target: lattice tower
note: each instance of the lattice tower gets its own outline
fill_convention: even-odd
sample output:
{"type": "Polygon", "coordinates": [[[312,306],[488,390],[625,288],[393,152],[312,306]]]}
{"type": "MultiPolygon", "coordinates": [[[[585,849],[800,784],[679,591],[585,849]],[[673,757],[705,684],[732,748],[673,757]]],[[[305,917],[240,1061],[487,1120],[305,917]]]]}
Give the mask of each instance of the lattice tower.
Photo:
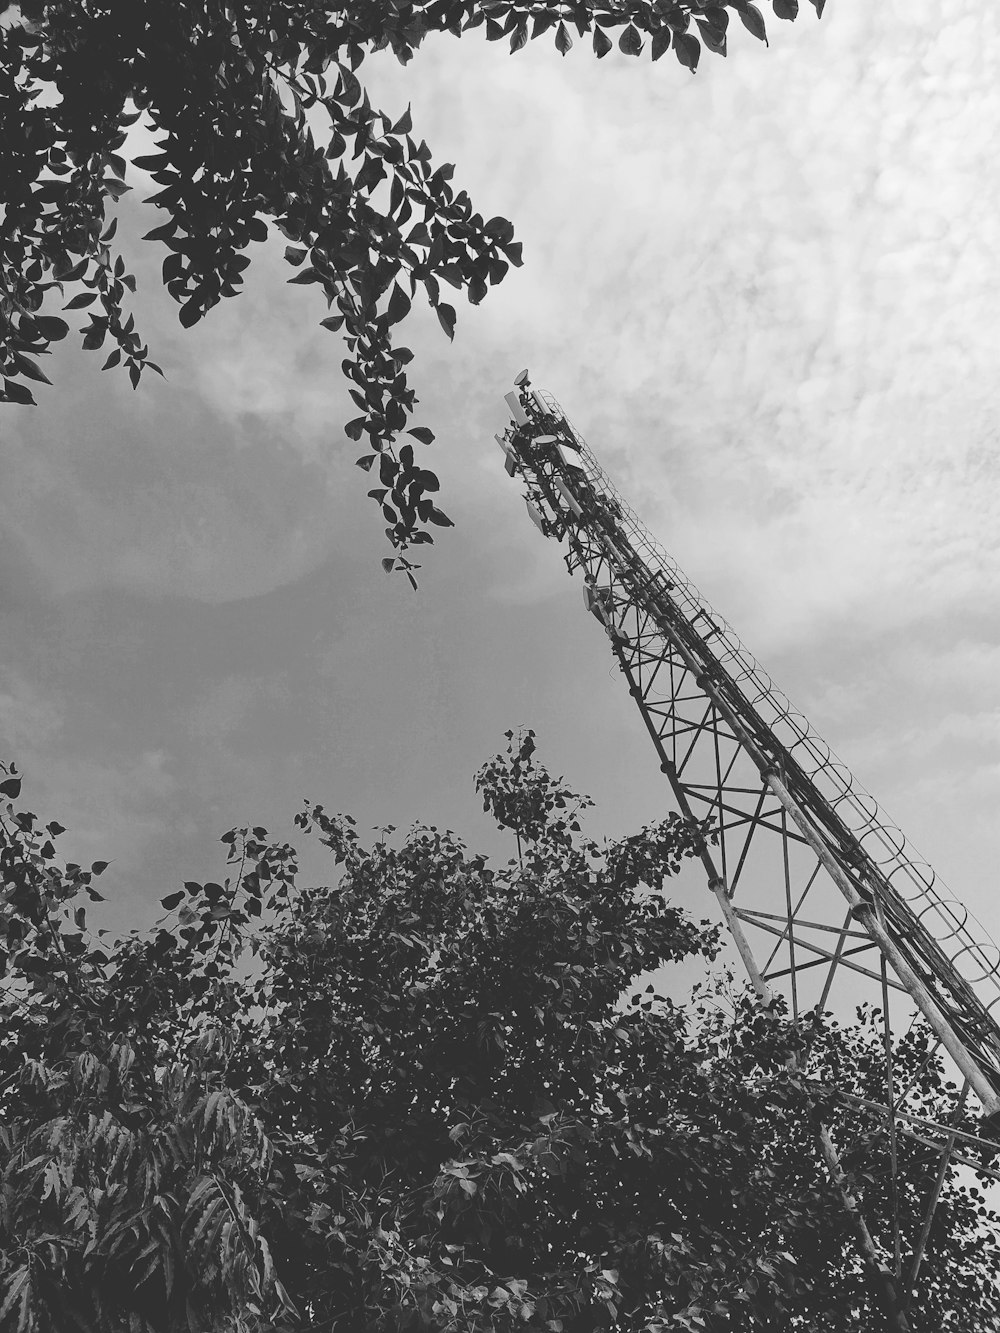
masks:
{"type": "MultiPolygon", "coordinates": [[[[706,822],[714,837],[700,853],[708,882],[752,985],[765,1004],[781,993],[793,1018],[827,1010],[852,1012],[867,997],[882,1012],[887,1036],[903,1032],[919,1011],[960,1076],[959,1106],[971,1091],[982,1107],[982,1131],[976,1139],[945,1121],[929,1121],[908,1107],[909,1088],[894,1085],[892,1059],[885,1060],[885,1088],[865,1107],[885,1119],[891,1144],[900,1132],[935,1148],[924,1217],[917,1235],[884,1237],[875,1239],[856,1218],[860,1246],[874,1270],[893,1328],[906,1329],[905,1306],[919,1269],[942,1183],[952,1162],[984,1170],[981,1146],[1000,1137],[1000,950],[968,910],[953,897],[803,716],[798,712],[626,504],[554,397],[531,387],[525,371],[506,398],[512,423],[498,436],[508,473],[524,482],[528,515],[543,534],[564,542],[567,570],[582,573],[585,605],[605,630],[681,813],[706,822]]],[[[824,1129],[820,1148],[835,1179],[844,1181],[834,1145],[824,1129]]]]}

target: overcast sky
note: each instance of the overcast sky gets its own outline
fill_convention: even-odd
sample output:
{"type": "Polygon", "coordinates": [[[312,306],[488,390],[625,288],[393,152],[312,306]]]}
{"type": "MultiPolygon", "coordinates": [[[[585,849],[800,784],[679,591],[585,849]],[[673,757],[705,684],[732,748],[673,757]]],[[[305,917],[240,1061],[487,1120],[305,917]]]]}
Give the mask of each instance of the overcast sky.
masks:
{"type": "MultiPolygon", "coordinates": [[[[156,283],[160,255],[148,244],[137,255],[141,325],[168,380],[147,379],[136,393],[94,356],[60,348],[37,410],[8,408],[0,425],[0,711],[4,755],[24,769],[27,806],[66,825],[65,855],[114,862],[105,879],[115,923],[143,923],[177,882],[223,874],[219,835],[237,823],[259,823],[285,838],[303,798],[353,812],[362,824],[436,822],[494,848],[472,790],[472,774],[512,726],[534,725],[548,764],[599,801],[592,832],[624,833],[665,811],[664,783],[603,638],[551,545],[533,529],[491,437],[506,419],[501,397],[522,367],[557,396],[627,498],[773,676],[995,936],[1000,934],[996,812],[1000,789],[1000,468],[997,455],[1000,45],[996,7],[972,0],[830,0],[823,22],[771,23],[770,50],[735,30],[727,61],[706,55],[695,78],[668,57],[657,64],[534,43],[515,57],[476,39],[429,39],[407,70],[380,55],[367,63],[373,100],[395,116],[412,100],[415,125],[483,214],[513,219],[526,261],[479,309],[462,306],[454,345],[424,311],[412,321],[413,381],[438,440],[426,457],[442,476],[442,504],[456,521],[425,559],[419,594],[380,571],[385,537],[341,425],[352,413],[340,376],[341,344],[316,326],[326,311],[311,289],[286,286],[280,242],[257,249],[244,294],[186,333],[156,283]]],[[[133,191],[122,205],[126,226],[147,230],[157,219],[133,191]]],[[[694,875],[683,891],[696,910],[709,902],[694,875]]]]}

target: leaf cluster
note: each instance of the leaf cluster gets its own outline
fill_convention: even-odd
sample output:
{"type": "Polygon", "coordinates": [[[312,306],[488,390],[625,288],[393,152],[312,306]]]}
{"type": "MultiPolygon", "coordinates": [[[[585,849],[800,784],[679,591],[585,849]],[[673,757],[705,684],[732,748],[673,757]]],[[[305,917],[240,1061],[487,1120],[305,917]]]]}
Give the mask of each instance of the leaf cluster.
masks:
{"type": "MultiPolygon", "coordinates": [[[[82,344],[88,351],[109,348],[103,369],[123,365],[135,387],[147,368],[161,374],[128,309],[136,280],[115,245],[117,202],[135,186],[138,167],[157,187],[147,200],[165,216],[145,236],[165,249],[161,277],[186,328],[241,290],[253,247],[276,230],[286,238],[292,284],[317,287],[331,312],[320,323],[345,339],[347,355],[342,365],[357,412],[344,431],[366,445],[358,466],[378,469],[380,484],[369,493],[379,506],[397,556],[386,564],[413,576],[407,548],[432,540],[429,527],[451,524],[430,496],[439,488],[433,472],[415,465],[410,444],[397,445],[417,403],[405,369],[413,354],[392,339],[418,295],[429,303],[448,338],[453,338],[457,311],[442,293],[451,286],[477,305],[522,257],[511,223],[502,217],[484,218],[415,132],[409,110],[395,120],[372,106],[362,78],[365,59],[385,49],[405,64],[429,33],[483,31],[487,40],[508,40],[513,52],[549,31],[562,55],[572,46],[571,27],[604,56],[618,27],[620,50],[637,56],[648,42],[654,61],[669,49],[693,72],[703,45],[724,56],[730,10],[758,38],[765,39],[764,18],[749,0],[409,0],[332,6],[301,0],[22,0],[4,5],[0,34],[0,96],[5,134],[0,156],[0,402],[33,404],[32,382],[50,383],[38,360],[70,331],[61,311],[83,311],[82,344]],[[135,154],[135,126],[153,133],[156,151],[135,154]]],[[[772,0],[776,16],[794,19],[798,0],[772,0]]],[[[425,426],[409,432],[427,444],[434,436],[425,426]]]]}
{"type": "MultiPolygon", "coordinates": [[[[701,847],[702,830],[672,821],[601,846],[584,834],[578,817],[589,803],[538,764],[532,732],[522,732],[479,772],[476,783],[488,810],[520,839],[520,853],[503,866],[471,853],[451,831],[424,827],[363,839],[353,819],[307,804],[295,823],[331,852],[331,883],[301,887],[295,850],[252,827],[225,834],[226,876],[167,894],[155,929],[116,940],[91,937],[79,902],[105,867],[62,865],[53,846],[64,829],[19,810],[20,779],[11,769],[0,787],[0,915],[6,939],[0,1022],[0,1329],[21,1332],[163,1333],[434,1330],[438,1333],[665,1333],[665,1329],[879,1329],[841,1207],[812,1146],[820,1113],[846,1146],[849,1176],[884,1247],[895,1199],[886,1172],[885,1126],[859,1101],[883,1083],[885,1051],[876,1013],[850,1029],[765,1014],[740,991],[703,987],[683,1006],[656,990],[667,963],[715,957],[720,933],[672,905],[660,890],[701,847]]],[[[912,1323],[919,1331],[951,1327],[949,1311],[961,1310],[977,1328],[996,1316],[997,1221],[976,1188],[950,1177],[939,1208],[912,1323]]],[[[924,1034],[915,1028],[893,1052],[912,1109],[938,1115],[949,1090],[924,1034]]],[[[919,1143],[905,1141],[896,1190],[908,1220],[920,1218],[930,1170],[919,1143]]]]}

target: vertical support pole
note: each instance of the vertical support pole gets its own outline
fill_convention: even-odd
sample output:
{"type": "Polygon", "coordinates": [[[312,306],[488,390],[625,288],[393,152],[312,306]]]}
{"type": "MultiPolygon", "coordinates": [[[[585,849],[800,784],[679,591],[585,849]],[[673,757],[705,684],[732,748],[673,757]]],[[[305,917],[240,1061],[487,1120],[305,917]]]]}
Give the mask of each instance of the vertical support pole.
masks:
{"type": "MultiPolygon", "coordinates": [[[[931,1192],[921,1230],[907,1277],[907,1287],[904,1298],[907,1305],[911,1302],[917,1279],[927,1248],[931,1228],[944,1183],[951,1157],[956,1141],[956,1136],[951,1134],[945,1147],[942,1151],[941,1160],[935,1182],[931,1192]]],[[[960,1115],[967,1099],[970,1084],[965,1080],[955,1114],[960,1115]]]]}
{"type": "Polygon", "coordinates": [[[910,1333],[910,1325],[901,1306],[898,1292],[890,1271],[879,1255],[869,1230],[848,1187],[848,1183],[835,1146],[826,1125],[819,1124],[817,1134],[821,1153],[830,1175],[840,1195],[843,1206],[854,1231],[858,1245],[874,1277],[888,1327],[896,1333],[910,1333]]]}
{"type": "Polygon", "coordinates": [[[899,1222],[900,1210],[898,1168],[898,1152],[895,1114],[896,1102],[891,1030],[889,1020],[889,996],[886,959],[881,955],[881,970],[883,1021],[883,1046],[886,1064],[886,1081],[889,1111],[888,1123],[890,1146],[891,1188],[891,1199],[893,1215],[894,1257],[894,1274],[897,1280],[901,1279],[902,1271],[900,1227],[899,1222]]]}
{"type": "Polygon", "coordinates": [[[787,811],[782,807],[781,821],[784,885],[788,934],[789,974],[791,989],[793,1019],[798,1019],[799,1015],[794,926],[794,911],[792,901],[791,882],[788,849],[787,828],[787,811]]]}

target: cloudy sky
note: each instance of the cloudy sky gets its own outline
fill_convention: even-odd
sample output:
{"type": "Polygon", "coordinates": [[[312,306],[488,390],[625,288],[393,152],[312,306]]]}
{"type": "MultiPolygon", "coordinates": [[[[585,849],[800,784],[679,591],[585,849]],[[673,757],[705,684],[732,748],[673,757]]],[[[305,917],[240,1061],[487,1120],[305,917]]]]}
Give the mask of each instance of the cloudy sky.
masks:
{"type": "MultiPolygon", "coordinates": [[[[491,436],[506,420],[501,397],[523,366],[556,396],[656,535],[949,884],[1000,936],[1000,830],[1000,466],[998,460],[1000,18],[983,0],[830,0],[823,22],[772,23],[769,50],[737,30],[726,62],[706,55],[695,78],[676,64],[530,46],[515,57],[475,39],[430,39],[406,70],[379,56],[368,67],[373,100],[395,115],[412,101],[415,125],[483,213],[513,219],[526,261],[480,308],[463,307],[452,346],[424,311],[406,337],[418,354],[413,373],[453,529],[443,533],[425,561],[419,594],[380,571],[385,539],[341,425],[352,414],[340,376],[341,349],[312,290],[286,286],[280,243],[258,249],[245,294],[187,333],[157,286],[159,255],[147,244],[135,256],[143,329],[168,377],[132,390],[93,356],[61,348],[37,410],[8,408],[0,427],[0,723],[3,754],[23,768],[28,807],[67,825],[66,856],[108,860],[109,921],[142,924],[178,881],[222,874],[220,834],[237,823],[262,823],[284,838],[304,798],[354,812],[362,824],[443,823],[494,849],[470,779],[510,726],[534,725],[548,763],[599,802],[593,832],[624,833],[665,810],[663,782],[601,634],[561,566],[559,551],[532,528],[491,436]]],[[[154,225],[136,190],[122,204],[126,228],[154,225]]],[[[683,890],[694,907],[707,902],[695,877],[683,890]]]]}

